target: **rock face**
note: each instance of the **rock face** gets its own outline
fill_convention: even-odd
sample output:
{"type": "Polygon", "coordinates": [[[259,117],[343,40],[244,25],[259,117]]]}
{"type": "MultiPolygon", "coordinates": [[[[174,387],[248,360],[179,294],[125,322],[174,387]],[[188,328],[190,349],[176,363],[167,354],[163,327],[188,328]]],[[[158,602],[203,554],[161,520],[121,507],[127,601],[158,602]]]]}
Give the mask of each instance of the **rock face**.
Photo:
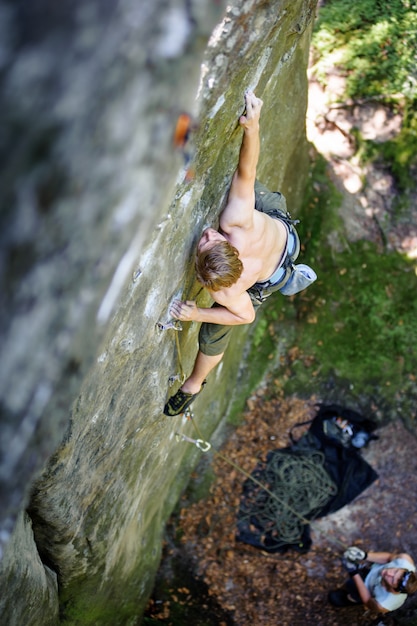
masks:
{"type": "MultiPolygon", "coordinates": [[[[196,352],[197,324],[184,324],[183,332],[157,328],[168,321],[168,303],[177,296],[209,303],[195,282],[192,262],[195,245],[204,226],[216,224],[237,160],[242,133],[236,121],[243,110],[243,91],[250,86],[264,101],[261,122],[262,147],[258,177],[272,189],[282,189],[295,216],[307,169],[305,118],[307,94],[306,67],[316,0],[254,0],[232,3],[222,16],[222,3],[209,0],[100,2],[96,0],[53,3],[41,0],[35,3],[0,3],[3,79],[1,152],[4,162],[1,219],[2,340],[0,493],[2,497],[0,538],[6,547],[1,566],[0,622],[10,624],[57,624],[59,582],[62,623],[124,625],[143,613],[159,561],[162,530],[201,452],[176,438],[177,432],[195,436],[193,423],[161,415],[170,377],[191,369],[196,352]],[[179,113],[185,109],[196,118],[185,155],[172,149],[172,134],[179,113]],[[28,518],[20,511],[29,508],[35,541],[28,518]]],[[[230,348],[195,407],[196,421],[205,438],[214,437],[232,403],[247,330],[240,327],[230,348]]]]}
{"type": "Polygon", "coordinates": [[[4,551],[1,566],[2,570],[1,585],[1,609],[2,623],[8,626],[20,626],[25,623],[32,624],[43,624],[47,626],[56,626],[59,622],[58,586],[56,573],[41,561],[34,540],[31,521],[28,515],[23,512],[19,515],[14,531],[13,540],[8,543],[4,551]],[[24,598],[12,591],[24,591],[24,598]]]}

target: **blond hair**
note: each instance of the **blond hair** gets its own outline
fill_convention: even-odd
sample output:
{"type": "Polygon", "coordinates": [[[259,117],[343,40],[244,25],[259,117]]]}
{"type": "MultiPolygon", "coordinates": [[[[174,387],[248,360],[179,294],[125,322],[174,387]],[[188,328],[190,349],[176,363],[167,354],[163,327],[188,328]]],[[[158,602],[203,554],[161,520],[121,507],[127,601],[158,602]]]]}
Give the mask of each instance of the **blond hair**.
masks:
{"type": "Polygon", "coordinates": [[[229,287],[237,282],[241,275],[243,270],[243,265],[239,257],[238,250],[226,241],[214,244],[209,250],[197,253],[195,265],[197,278],[200,283],[209,290],[214,291],[229,287]]]}

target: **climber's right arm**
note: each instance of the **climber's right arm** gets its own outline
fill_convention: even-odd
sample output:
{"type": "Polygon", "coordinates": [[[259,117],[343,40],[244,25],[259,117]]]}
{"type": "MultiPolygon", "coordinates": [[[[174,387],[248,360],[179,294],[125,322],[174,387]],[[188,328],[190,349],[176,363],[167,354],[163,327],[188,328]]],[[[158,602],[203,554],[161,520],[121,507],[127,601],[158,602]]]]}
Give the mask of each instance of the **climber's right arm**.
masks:
{"type": "Polygon", "coordinates": [[[227,204],[220,217],[220,227],[223,232],[228,233],[235,227],[246,229],[252,228],[255,199],[254,187],[260,150],[259,121],[261,110],[263,103],[251,90],[245,94],[246,106],[246,114],[241,116],[239,122],[244,130],[237,168],[233,176],[227,204]]]}
{"type": "Polygon", "coordinates": [[[230,326],[252,323],[255,318],[255,312],[249,296],[246,291],[240,294],[231,296],[226,293],[227,289],[214,292],[209,292],[219,306],[207,308],[198,307],[195,301],[174,301],[170,308],[170,312],[173,317],[182,321],[188,321],[205,322],[230,326]]]}

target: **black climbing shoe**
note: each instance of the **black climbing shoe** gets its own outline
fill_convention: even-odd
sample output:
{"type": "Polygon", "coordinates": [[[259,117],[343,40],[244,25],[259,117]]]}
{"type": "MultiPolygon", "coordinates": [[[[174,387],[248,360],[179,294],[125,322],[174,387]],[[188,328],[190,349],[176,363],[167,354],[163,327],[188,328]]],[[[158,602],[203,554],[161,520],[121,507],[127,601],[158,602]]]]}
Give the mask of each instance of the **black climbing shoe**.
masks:
{"type": "Polygon", "coordinates": [[[164,408],[163,413],[168,416],[173,416],[178,415],[185,412],[185,411],[191,404],[201,391],[206,383],[206,381],[204,381],[200,390],[200,392],[193,394],[184,392],[180,389],[169,399],[164,408]]]}
{"type": "Polygon", "coordinates": [[[337,589],[329,592],[328,595],[328,602],[336,607],[345,607],[354,605],[358,605],[359,603],[350,598],[347,591],[344,589],[337,589]]]}

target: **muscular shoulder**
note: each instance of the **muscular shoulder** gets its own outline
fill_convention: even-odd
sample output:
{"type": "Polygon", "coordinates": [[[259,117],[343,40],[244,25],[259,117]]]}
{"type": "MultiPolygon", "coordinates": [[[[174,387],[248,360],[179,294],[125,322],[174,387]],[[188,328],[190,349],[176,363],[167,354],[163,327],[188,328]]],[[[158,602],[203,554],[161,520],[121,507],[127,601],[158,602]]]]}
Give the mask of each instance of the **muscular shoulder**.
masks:
{"type": "Polygon", "coordinates": [[[255,312],[250,297],[246,290],[243,291],[234,284],[232,287],[223,289],[215,292],[210,292],[210,294],[216,303],[234,313],[245,319],[245,323],[251,323],[255,318],[255,312]]]}
{"type": "Polygon", "coordinates": [[[243,197],[238,196],[235,194],[230,194],[227,204],[220,216],[220,226],[223,231],[227,233],[236,228],[247,229],[251,229],[253,226],[253,218],[255,210],[255,195],[253,190],[253,192],[243,197]]]}
{"type": "Polygon", "coordinates": [[[245,294],[247,295],[246,290],[239,285],[240,281],[236,281],[238,282],[230,287],[226,288],[216,291],[210,291],[210,294],[214,301],[225,306],[227,302],[238,299],[245,294]]]}

